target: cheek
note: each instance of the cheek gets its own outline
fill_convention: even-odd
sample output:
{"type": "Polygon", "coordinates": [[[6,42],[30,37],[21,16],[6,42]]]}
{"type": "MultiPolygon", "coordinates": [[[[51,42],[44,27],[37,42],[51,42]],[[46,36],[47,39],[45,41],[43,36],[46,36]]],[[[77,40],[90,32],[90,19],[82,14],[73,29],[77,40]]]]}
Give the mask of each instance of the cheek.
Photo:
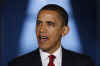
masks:
{"type": "Polygon", "coordinates": [[[61,34],[62,35],[60,30],[52,30],[54,31],[49,31],[49,36],[51,39],[52,40],[58,39],[61,38],[61,34]]]}
{"type": "Polygon", "coordinates": [[[39,28],[37,26],[36,28],[36,34],[40,33],[39,32],[39,28]]]}
{"type": "Polygon", "coordinates": [[[36,34],[37,40],[39,35],[39,30],[37,28],[36,30],[36,34]]]}

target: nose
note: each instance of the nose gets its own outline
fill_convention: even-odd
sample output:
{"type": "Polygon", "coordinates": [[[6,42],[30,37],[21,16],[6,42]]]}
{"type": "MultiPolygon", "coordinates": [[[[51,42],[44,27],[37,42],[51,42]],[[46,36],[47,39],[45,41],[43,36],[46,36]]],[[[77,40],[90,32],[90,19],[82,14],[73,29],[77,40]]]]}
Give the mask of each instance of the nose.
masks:
{"type": "Polygon", "coordinates": [[[40,29],[40,33],[46,33],[47,31],[47,26],[45,24],[41,24],[40,29]]]}

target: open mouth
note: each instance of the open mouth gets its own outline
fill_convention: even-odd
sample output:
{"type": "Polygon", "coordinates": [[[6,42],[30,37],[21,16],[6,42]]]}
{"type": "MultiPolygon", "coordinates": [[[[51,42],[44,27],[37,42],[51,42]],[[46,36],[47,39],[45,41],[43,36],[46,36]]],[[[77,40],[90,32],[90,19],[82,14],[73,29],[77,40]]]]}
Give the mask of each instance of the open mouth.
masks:
{"type": "Polygon", "coordinates": [[[48,40],[48,36],[39,36],[39,38],[40,42],[44,42],[48,40]]]}

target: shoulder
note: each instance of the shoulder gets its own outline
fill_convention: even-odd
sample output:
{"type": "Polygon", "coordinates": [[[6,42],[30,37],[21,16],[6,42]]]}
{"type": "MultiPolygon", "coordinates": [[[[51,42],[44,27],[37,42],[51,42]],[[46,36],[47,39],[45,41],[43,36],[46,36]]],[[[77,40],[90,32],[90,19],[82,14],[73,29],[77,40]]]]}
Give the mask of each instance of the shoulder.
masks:
{"type": "Polygon", "coordinates": [[[8,66],[12,66],[20,64],[18,65],[21,65],[23,62],[24,64],[32,61],[35,61],[35,58],[40,55],[37,53],[39,53],[38,50],[39,49],[36,50],[31,52],[21,56],[19,56],[14,59],[8,63],[8,66]],[[33,60],[33,58],[34,58],[34,59],[33,60]]]}
{"type": "Polygon", "coordinates": [[[69,50],[62,48],[62,53],[65,55],[73,57],[90,57],[81,53],[79,53],[69,50]]]}
{"type": "Polygon", "coordinates": [[[63,52],[63,56],[64,60],[65,58],[70,60],[72,62],[76,64],[77,64],[77,66],[80,64],[80,66],[85,65],[83,66],[87,65],[88,66],[93,66],[94,65],[92,60],[91,57],[83,54],[78,53],[64,49],[63,48],[62,54],[63,52]],[[82,64],[83,65],[81,65],[81,64],[82,64]]]}

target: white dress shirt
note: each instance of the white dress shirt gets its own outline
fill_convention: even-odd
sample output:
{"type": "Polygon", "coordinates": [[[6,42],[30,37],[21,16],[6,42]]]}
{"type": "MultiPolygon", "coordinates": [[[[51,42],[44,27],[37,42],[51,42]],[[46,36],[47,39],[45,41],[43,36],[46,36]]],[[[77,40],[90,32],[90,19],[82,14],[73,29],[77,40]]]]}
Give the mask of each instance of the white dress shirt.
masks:
{"type": "MultiPolygon", "coordinates": [[[[54,59],[54,62],[55,66],[61,66],[62,62],[62,48],[61,47],[57,49],[52,55],[53,55],[57,58],[54,59]]],[[[46,52],[45,52],[40,49],[40,53],[42,64],[42,66],[48,66],[49,61],[49,57],[47,57],[51,55],[50,54],[46,52]]]]}

